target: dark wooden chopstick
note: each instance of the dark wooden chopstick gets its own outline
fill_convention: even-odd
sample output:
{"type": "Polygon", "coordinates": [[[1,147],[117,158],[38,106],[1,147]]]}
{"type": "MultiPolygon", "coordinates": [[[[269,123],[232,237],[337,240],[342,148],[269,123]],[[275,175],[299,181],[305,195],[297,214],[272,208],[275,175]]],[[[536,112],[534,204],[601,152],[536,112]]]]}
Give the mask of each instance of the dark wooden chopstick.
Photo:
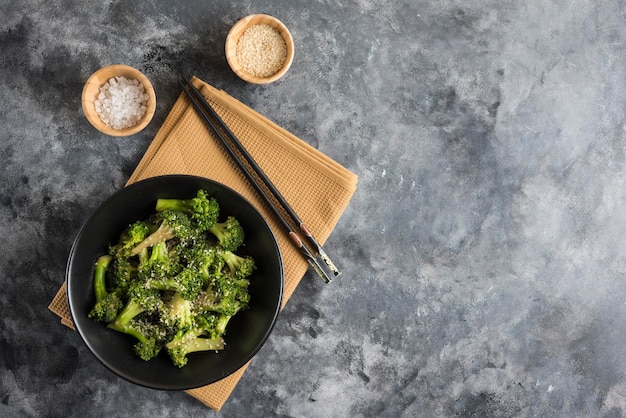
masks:
{"type": "Polygon", "coordinates": [[[263,171],[230,129],[204,97],[195,87],[192,83],[185,79],[181,79],[180,84],[185,94],[196,111],[220,142],[225,150],[272,211],[282,225],[287,231],[289,236],[293,243],[305,257],[310,264],[326,283],[332,281],[333,277],[338,276],[340,272],[310,231],[263,171]],[[319,256],[315,256],[303,242],[296,230],[301,233],[317,252],[319,256]]]}

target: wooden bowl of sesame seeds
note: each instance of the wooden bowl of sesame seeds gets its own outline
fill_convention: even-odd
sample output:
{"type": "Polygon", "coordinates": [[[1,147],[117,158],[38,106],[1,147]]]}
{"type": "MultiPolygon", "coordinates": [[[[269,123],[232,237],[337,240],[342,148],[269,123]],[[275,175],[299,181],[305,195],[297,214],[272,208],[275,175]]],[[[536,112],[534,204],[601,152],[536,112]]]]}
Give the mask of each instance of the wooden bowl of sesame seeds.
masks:
{"type": "Polygon", "coordinates": [[[233,72],[245,81],[256,84],[265,84],[273,82],[281,78],[288,70],[293,62],[294,50],[294,44],[292,36],[286,26],[276,18],[265,14],[255,14],[243,18],[234,25],[229,32],[226,39],[225,50],[227,60],[233,72]]]}

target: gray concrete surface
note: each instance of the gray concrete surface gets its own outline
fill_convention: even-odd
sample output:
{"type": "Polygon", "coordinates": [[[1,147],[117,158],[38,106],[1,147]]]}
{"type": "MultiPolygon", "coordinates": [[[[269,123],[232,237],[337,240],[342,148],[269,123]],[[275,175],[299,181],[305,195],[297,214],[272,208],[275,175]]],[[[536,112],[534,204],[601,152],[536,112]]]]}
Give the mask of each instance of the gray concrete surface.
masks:
{"type": "Polygon", "coordinates": [[[626,5],[623,0],[437,1],[198,1],[0,1],[0,234],[4,241],[0,255],[0,416],[57,417],[200,417],[455,417],[617,417],[626,415],[626,244],[623,238],[626,231],[626,5]],[[106,197],[123,186],[179,94],[177,74],[197,75],[267,116],[359,175],[359,190],[326,245],[345,273],[328,287],[309,271],[282,314],[274,331],[220,413],[213,412],[183,393],[154,391],[129,384],[101,366],[74,332],[62,326],[46,307],[62,282],[69,248],[82,222],[106,197]],[[154,121],[145,131],[127,139],[99,135],[84,119],[80,105],[81,88],[91,72],[113,62],[139,67],[151,78],[160,99],[154,121]],[[261,12],[275,15],[290,27],[297,49],[293,67],[284,79],[268,87],[245,84],[229,70],[223,52],[226,32],[239,17],[261,12]]]}

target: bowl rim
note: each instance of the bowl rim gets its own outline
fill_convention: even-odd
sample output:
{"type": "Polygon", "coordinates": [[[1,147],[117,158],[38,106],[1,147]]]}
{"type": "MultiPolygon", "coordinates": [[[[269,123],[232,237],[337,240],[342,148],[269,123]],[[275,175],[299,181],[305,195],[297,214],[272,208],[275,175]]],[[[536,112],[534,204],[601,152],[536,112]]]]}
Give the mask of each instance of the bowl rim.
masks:
{"type": "MultiPolygon", "coordinates": [[[[248,363],[258,352],[264,346],[272,331],[282,308],[285,282],[284,273],[284,260],[274,233],[264,217],[244,196],[232,188],[219,182],[205,177],[190,175],[178,175],[174,174],[151,177],[134,183],[116,191],[95,208],[91,214],[82,225],[75,237],[68,256],[65,273],[66,298],[72,321],[81,339],[91,353],[99,362],[116,375],[134,384],[152,389],[163,390],[188,390],[197,388],[220,381],[236,372],[248,363]],[[96,351],[81,324],[87,319],[77,317],[79,308],[75,306],[74,287],[71,283],[78,278],[72,278],[71,270],[78,247],[80,239],[87,228],[95,219],[102,208],[114,202],[124,194],[131,194],[153,183],[183,180],[187,179],[225,189],[228,193],[233,193],[248,204],[252,210],[258,214],[269,231],[276,251],[280,280],[275,309],[271,313],[271,321],[270,325],[259,339],[257,345],[244,356],[223,375],[206,379],[192,384],[173,384],[166,382],[148,382],[144,379],[138,378],[118,366],[114,367],[110,364],[96,351]]],[[[141,361],[137,356],[136,361],[141,361]]],[[[178,370],[173,367],[173,371],[178,370]]],[[[103,328],[107,327],[101,324],[103,328]]]]}
{"type": "Polygon", "coordinates": [[[295,46],[293,38],[288,28],[282,21],[275,17],[267,14],[259,13],[246,16],[240,19],[232,26],[227,35],[225,45],[225,53],[228,64],[233,72],[244,81],[254,84],[268,84],[276,81],[283,77],[290,68],[293,62],[295,51],[295,46]],[[256,24],[264,24],[268,24],[277,29],[286,42],[287,48],[287,55],[283,67],[273,74],[267,77],[260,77],[252,75],[243,70],[236,55],[236,48],[238,40],[241,35],[247,28],[256,24]]]}
{"type": "Polygon", "coordinates": [[[103,67],[92,73],[83,86],[81,97],[81,101],[83,112],[91,125],[99,131],[107,135],[120,137],[133,135],[144,129],[151,121],[156,111],[156,93],[152,84],[147,76],[139,70],[133,67],[123,64],[112,64],[103,67]],[[122,129],[115,129],[105,124],[92,106],[97,97],[100,87],[105,83],[99,78],[108,73],[112,74],[105,80],[107,81],[113,76],[125,76],[133,78],[142,83],[149,98],[146,112],[139,122],[134,126],[122,129]]]}

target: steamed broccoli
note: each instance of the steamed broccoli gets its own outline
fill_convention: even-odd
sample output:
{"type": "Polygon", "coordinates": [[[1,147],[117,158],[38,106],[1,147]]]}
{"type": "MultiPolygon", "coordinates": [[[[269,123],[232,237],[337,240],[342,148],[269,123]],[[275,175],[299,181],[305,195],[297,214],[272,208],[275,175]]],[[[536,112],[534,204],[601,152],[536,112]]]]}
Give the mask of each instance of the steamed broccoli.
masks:
{"type": "Polygon", "coordinates": [[[167,333],[165,329],[159,324],[140,319],[132,319],[120,329],[109,326],[111,328],[132,336],[138,340],[133,347],[136,354],[142,359],[147,361],[157,356],[164,345],[167,333]]]}
{"type": "Polygon", "coordinates": [[[167,242],[163,241],[153,245],[148,259],[144,265],[139,267],[138,272],[138,277],[143,280],[145,288],[167,291],[177,291],[183,293],[188,299],[193,299],[201,289],[203,284],[203,279],[189,269],[183,267],[180,261],[180,257],[177,253],[182,252],[184,247],[175,246],[176,250],[171,253],[168,250],[167,242]]]}
{"type": "Polygon", "coordinates": [[[211,335],[214,338],[218,336],[222,336],[226,334],[226,328],[230,320],[240,311],[246,308],[250,298],[238,298],[237,290],[233,289],[228,295],[220,295],[215,292],[203,292],[194,302],[194,309],[198,312],[216,315],[216,322],[211,335]]]}
{"type": "Polygon", "coordinates": [[[217,324],[216,324],[214,333],[221,336],[226,335],[226,329],[228,324],[233,317],[235,315],[229,315],[221,314],[218,318],[217,324]]]}
{"type": "Polygon", "coordinates": [[[126,294],[131,283],[137,278],[138,272],[138,266],[131,259],[115,257],[112,263],[109,278],[110,276],[111,288],[114,289],[122,295],[126,294]]]}
{"type": "Polygon", "coordinates": [[[114,320],[109,324],[109,328],[124,332],[124,327],[134,318],[143,313],[153,313],[162,308],[163,302],[158,291],[153,289],[148,289],[140,282],[133,282],[128,290],[128,294],[129,298],[127,302],[114,320]]]}
{"type": "Polygon", "coordinates": [[[120,293],[116,291],[114,291],[107,294],[105,298],[97,301],[87,316],[99,322],[103,322],[107,323],[114,320],[124,305],[120,293]]]}
{"type": "Polygon", "coordinates": [[[249,301],[248,297],[242,296],[242,294],[236,286],[231,285],[229,286],[223,286],[217,290],[208,290],[199,294],[197,298],[193,302],[193,307],[194,311],[204,313],[209,312],[213,312],[229,316],[233,316],[238,312],[246,308],[249,301]]]}
{"type": "Polygon", "coordinates": [[[224,263],[217,249],[205,241],[202,241],[190,248],[184,253],[183,257],[189,268],[190,267],[197,271],[202,278],[205,286],[209,283],[211,277],[216,274],[219,274],[224,263]]]}
{"type": "Polygon", "coordinates": [[[193,352],[219,350],[224,349],[224,339],[215,331],[218,324],[218,318],[212,314],[207,315],[196,315],[193,325],[190,329],[185,332],[179,333],[165,345],[166,349],[174,364],[178,367],[182,367],[186,365],[188,361],[187,355],[193,352]]]}
{"type": "Polygon", "coordinates": [[[133,336],[139,341],[135,346],[135,350],[142,359],[147,360],[157,355],[161,348],[159,344],[160,340],[166,336],[163,327],[158,324],[153,323],[149,323],[141,319],[141,313],[151,314],[156,312],[162,307],[163,303],[158,292],[154,290],[145,288],[142,283],[136,282],[131,285],[128,292],[129,296],[129,300],[115,319],[108,324],[108,328],[133,336]]]}
{"type": "Polygon", "coordinates": [[[193,305],[191,301],[186,299],[179,293],[175,292],[169,299],[164,302],[163,307],[160,312],[160,321],[166,326],[176,332],[187,329],[192,325],[194,318],[193,305]]]}
{"type": "Polygon", "coordinates": [[[156,211],[160,212],[169,210],[182,212],[188,215],[200,231],[206,231],[216,223],[219,215],[219,205],[216,199],[208,196],[204,190],[198,190],[196,197],[189,199],[168,199],[162,198],[157,200],[156,207],[156,211]]]}
{"type": "Polygon", "coordinates": [[[217,223],[208,229],[217,239],[221,248],[228,251],[235,251],[244,241],[245,237],[243,228],[237,219],[232,216],[228,216],[224,222],[217,223]]]}
{"type": "Polygon", "coordinates": [[[200,190],[194,198],[185,200],[158,199],[156,212],[146,219],[129,225],[115,244],[110,246],[108,253],[97,259],[94,280],[95,305],[89,315],[92,319],[107,323],[108,328],[135,337],[134,350],[141,359],[148,360],[156,356],[165,346],[175,366],[182,367],[187,363],[187,354],[197,351],[219,350],[224,347],[223,335],[229,322],[235,314],[247,307],[250,299],[248,291],[249,277],[255,268],[253,257],[236,255],[234,251],[244,242],[243,228],[235,218],[229,215],[223,223],[217,223],[219,208],[216,200],[200,190]]]}
{"type": "Polygon", "coordinates": [[[232,316],[240,310],[246,308],[249,301],[249,295],[248,291],[249,281],[248,277],[251,275],[255,267],[254,261],[252,257],[248,256],[243,257],[228,251],[219,250],[213,262],[213,273],[210,278],[209,285],[206,291],[202,292],[194,301],[195,309],[201,312],[210,311],[232,316]]]}
{"type": "Polygon", "coordinates": [[[137,254],[138,253],[133,253],[133,249],[149,235],[150,231],[150,226],[148,222],[144,221],[137,221],[128,226],[128,228],[121,234],[120,238],[116,244],[110,247],[109,253],[117,258],[125,259],[137,254]]]}
{"type": "Polygon", "coordinates": [[[134,247],[131,251],[133,255],[138,255],[141,251],[158,243],[170,240],[174,238],[178,238],[183,241],[189,241],[193,240],[191,224],[189,218],[186,214],[177,211],[165,210],[156,214],[155,220],[159,225],[157,229],[134,247]]]}
{"type": "Polygon", "coordinates": [[[228,271],[233,278],[238,279],[244,279],[252,274],[256,267],[255,262],[253,258],[249,256],[240,256],[230,251],[222,251],[221,255],[226,264],[228,268],[228,271]]]}
{"type": "Polygon", "coordinates": [[[114,258],[109,255],[103,255],[98,258],[96,262],[94,277],[94,290],[96,302],[88,316],[93,319],[100,322],[109,322],[115,319],[119,312],[122,308],[123,304],[118,291],[107,292],[106,276],[108,268],[114,258]]]}
{"type": "Polygon", "coordinates": [[[170,276],[152,277],[145,280],[145,287],[165,291],[173,291],[179,293],[182,298],[187,300],[191,300],[195,299],[202,289],[204,284],[204,280],[202,276],[192,269],[186,268],[181,271],[175,276],[170,276]]]}
{"type": "Polygon", "coordinates": [[[178,274],[181,268],[176,257],[171,257],[168,249],[167,242],[163,241],[155,244],[151,247],[150,255],[144,263],[138,266],[138,277],[144,280],[153,279],[166,279],[178,274]]]}

